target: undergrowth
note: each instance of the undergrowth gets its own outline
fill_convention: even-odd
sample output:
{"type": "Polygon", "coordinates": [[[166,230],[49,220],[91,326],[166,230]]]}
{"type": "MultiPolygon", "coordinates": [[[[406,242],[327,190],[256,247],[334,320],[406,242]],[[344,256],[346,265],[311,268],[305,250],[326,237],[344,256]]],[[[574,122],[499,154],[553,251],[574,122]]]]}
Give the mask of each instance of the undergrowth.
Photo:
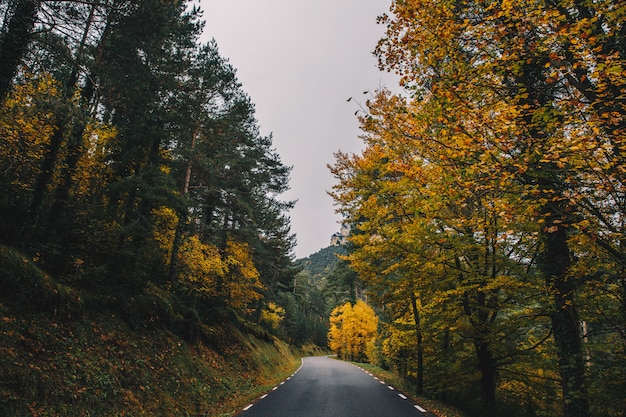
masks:
{"type": "Polygon", "coordinates": [[[65,285],[42,272],[36,265],[9,248],[0,247],[0,416],[230,416],[252,399],[292,372],[299,364],[297,356],[288,345],[264,333],[247,331],[246,327],[229,320],[208,324],[199,323],[192,313],[152,285],[140,293],[128,298],[97,295],[65,285]]]}

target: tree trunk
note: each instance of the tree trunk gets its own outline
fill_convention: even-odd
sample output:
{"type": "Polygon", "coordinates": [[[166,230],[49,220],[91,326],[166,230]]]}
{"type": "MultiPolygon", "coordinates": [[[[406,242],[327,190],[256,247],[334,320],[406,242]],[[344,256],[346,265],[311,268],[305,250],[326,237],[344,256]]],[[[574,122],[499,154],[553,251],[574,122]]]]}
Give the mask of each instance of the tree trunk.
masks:
{"type": "Polygon", "coordinates": [[[17,72],[20,62],[26,51],[30,40],[35,23],[39,1],[37,0],[19,0],[7,24],[7,29],[4,35],[0,39],[0,99],[2,101],[11,88],[11,83],[17,72]]]}
{"type": "MultiPolygon", "coordinates": [[[[566,230],[560,223],[553,223],[557,219],[553,217],[546,222],[542,237],[544,247],[539,266],[544,275],[547,287],[552,295],[554,311],[551,315],[554,338],[557,347],[558,361],[561,377],[564,417],[589,417],[589,406],[585,376],[584,355],[577,308],[574,299],[574,286],[572,281],[567,275],[567,271],[570,265],[570,258],[566,230]]],[[[558,213],[558,207],[546,207],[546,213],[558,213]]]]}
{"type": "Polygon", "coordinates": [[[54,177],[54,173],[57,166],[63,143],[69,116],[69,110],[63,104],[56,116],[56,123],[57,127],[51,137],[41,164],[41,169],[35,181],[31,198],[29,210],[29,224],[24,226],[27,232],[23,237],[24,241],[28,241],[37,231],[43,210],[44,202],[50,185],[54,177]]]}
{"type": "Polygon", "coordinates": [[[412,293],[411,300],[411,304],[413,312],[415,325],[416,334],[417,352],[417,370],[416,393],[418,395],[423,395],[423,376],[424,372],[423,365],[423,352],[422,333],[420,316],[417,304],[417,297],[412,293]]]}
{"type": "Polygon", "coordinates": [[[479,291],[473,295],[466,291],[464,298],[464,306],[465,312],[472,324],[475,333],[473,339],[476,354],[481,375],[481,398],[484,409],[484,416],[495,416],[496,396],[497,364],[492,351],[490,339],[491,333],[489,314],[487,313],[486,298],[484,292],[479,291]],[[475,298],[471,302],[470,298],[475,298]]]}
{"type": "Polygon", "coordinates": [[[489,343],[482,338],[478,338],[474,340],[476,352],[478,358],[481,375],[481,396],[485,409],[483,415],[488,416],[495,416],[496,394],[496,388],[497,368],[489,343]]]}
{"type": "MultiPolygon", "coordinates": [[[[174,239],[172,246],[172,250],[168,275],[168,279],[171,284],[175,280],[178,256],[178,254],[182,241],[182,237],[188,222],[188,214],[186,206],[179,214],[179,217],[174,239]]],[[[192,135],[191,150],[191,154],[188,159],[182,193],[186,198],[189,194],[189,189],[191,181],[192,169],[192,164],[191,160],[196,143],[198,134],[197,128],[192,135]]]]}

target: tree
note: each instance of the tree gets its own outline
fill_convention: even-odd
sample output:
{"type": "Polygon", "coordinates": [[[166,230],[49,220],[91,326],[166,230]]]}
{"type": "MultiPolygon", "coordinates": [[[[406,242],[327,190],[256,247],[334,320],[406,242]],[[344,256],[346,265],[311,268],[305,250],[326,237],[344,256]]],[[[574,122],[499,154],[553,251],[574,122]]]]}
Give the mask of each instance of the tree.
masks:
{"type": "MultiPolygon", "coordinates": [[[[355,246],[362,248],[391,244],[397,247],[362,260],[376,267],[383,253],[390,253],[386,268],[405,281],[415,279],[402,268],[402,253],[422,253],[422,246],[440,249],[437,259],[447,278],[449,295],[456,294],[470,323],[475,329],[477,356],[507,358],[499,350],[511,345],[493,339],[513,316],[520,318],[523,310],[551,318],[550,326],[559,358],[565,416],[586,416],[593,405],[587,392],[592,383],[584,364],[584,341],[581,329],[580,305],[594,302],[586,288],[611,286],[609,276],[618,277],[618,270],[592,269],[592,258],[601,252],[618,258],[622,229],[615,221],[621,214],[621,174],[616,171],[623,134],[623,62],[624,32],[616,17],[624,12],[623,5],[609,1],[591,5],[583,2],[433,2],[417,2],[393,2],[392,15],[380,19],[388,28],[376,51],[382,67],[400,73],[408,99],[382,93],[366,104],[367,112],[362,118],[368,147],[362,158],[339,157],[335,173],[340,182],[338,197],[345,213],[362,228],[364,237],[354,236],[355,246]],[[423,226],[412,235],[397,225],[418,223],[421,216],[423,226]],[[406,178],[414,181],[405,188],[396,185],[406,178]],[[552,298],[539,297],[541,285],[552,298]],[[483,350],[487,341],[491,353],[483,350]]],[[[539,354],[539,344],[528,341],[515,357],[532,348],[539,354]]],[[[483,390],[485,399],[493,398],[493,388],[483,390]]],[[[417,266],[425,259],[412,259],[417,266]]]]}
{"type": "MultiPolygon", "coordinates": [[[[448,159],[444,166],[433,162],[420,162],[420,155],[425,155],[428,149],[420,148],[414,140],[393,131],[394,126],[380,125],[372,118],[365,121],[370,145],[362,155],[350,157],[339,154],[337,165],[331,169],[340,180],[334,195],[344,208],[344,215],[356,225],[356,234],[350,238],[356,250],[347,257],[351,265],[368,284],[369,293],[404,330],[413,333],[416,371],[410,370],[417,378],[417,390],[421,391],[424,368],[422,361],[424,349],[422,342],[423,334],[435,339],[453,328],[474,346],[481,377],[483,402],[492,408],[495,402],[497,368],[517,352],[506,347],[519,334],[505,321],[497,319],[503,312],[511,309],[522,295],[527,284],[526,263],[519,260],[528,258],[528,233],[506,234],[521,217],[503,218],[499,213],[514,202],[497,195],[493,190],[469,182],[469,172],[457,173],[466,169],[459,159],[448,159]],[[423,327],[420,311],[425,309],[440,320],[433,328],[423,327]],[[407,329],[407,320],[412,320],[415,324],[407,329]],[[428,300],[423,306],[420,300],[428,300]],[[515,240],[517,247],[510,245],[515,240]]],[[[440,376],[428,375],[434,381],[441,381],[440,376]]]]}
{"type": "Polygon", "coordinates": [[[20,0],[11,4],[7,3],[0,11],[5,15],[5,19],[0,36],[0,100],[3,100],[11,87],[13,79],[16,75],[22,58],[26,51],[29,43],[32,39],[37,13],[40,3],[38,0],[20,0]]]}
{"type": "Polygon", "coordinates": [[[330,329],[328,334],[329,346],[340,358],[357,361],[363,361],[366,357],[366,351],[368,343],[375,338],[377,332],[378,320],[373,309],[363,301],[359,300],[353,305],[349,302],[341,306],[336,307],[331,314],[330,321],[330,329]]]}
{"type": "Polygon", "coordinates": [[[131,292],[141,290],[149,280],[170,290],[184,289],[206,304],[223,304],[247,313],[256,310],[255,318],[259,320],[265,305],[291,284],[293,238],[286,213],[294,203],[281,201],[279,195],[287,189],[290,169],[282,164],[269,136],[261,136],[254,115],[254,105],[242,90],[233,69],[219,53],[216,44],[197,45],[197,37],[202,26],[198,9],[183,1],[166,2],[113,0],[101,2],[52,1],[3,3],[0,9],[7,20],[1,31],[0,50],[16,56],[1,69],[12,87],[2,111],[2,139],[11,151],[17,151],[25,165],[16,167],[7,153],[0,159],[7,179],[1,190],[20,194],[15,200],[3,199],[0,212],[15,221],[3,226],[3,240],[18,245],[38,259],[48,272],[110,289],[122,286],[131,292]],[[33,3],[36,10],[27,16],[19,7],[33,3]],[[12,50],[18,39],[25,48],[12,50]],[[23,148],[19,139],[32,136],[23,148]]]}

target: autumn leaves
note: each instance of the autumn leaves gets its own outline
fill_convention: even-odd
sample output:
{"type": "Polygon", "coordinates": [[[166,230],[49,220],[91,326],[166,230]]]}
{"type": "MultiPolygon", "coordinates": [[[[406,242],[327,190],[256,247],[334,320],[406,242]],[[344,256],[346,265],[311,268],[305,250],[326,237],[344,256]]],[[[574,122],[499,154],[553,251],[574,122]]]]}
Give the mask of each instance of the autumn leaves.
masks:
{"type": "Polygon", "coordinates": [[[328,334],[329,346],[340,358],[358,361],[362,361],[366,359],[377,334],[378,319],[373,309],[364,302],[360,300],[353,304],[348,302],[333,309],[330,319],[330,329],[328,334]]]}
{"type": "MultiPolygon", "coordinates": [[[[392,3],[392,15],[380,18],[388,30],[376,49],[381,67],[401,74],[404,93],[398,96],[383,90],[366,103],[368,112],[360,118],[367,148],[359,155],[338,154],[331,170],[339,182],[332,193],[346,219],[355,225],[350,263],[370,285],[377,300],[391,310],[391,321],[410,318],[409,302],[416,297],[427,320],[412,331],[425,333],[434,363],[445,363],[466,350],[465,343],[471,343],[480,377],[482,407],[495,414],[497,397],[506,398],[508,388],[522,382],[511,375],[523,371],[526,389],[537,389],[545,368],[551,368],[561,383],[563,409],[540,401],[534,406],[570,416],[586,416],[594,406],[588,392],[602,392],[600,380],[590,376],[583,359],[593,349],[597,355],[624,347],[623,329],[626,317],[623,311],[624,213],[624,162],[626,71],[625,63],[626,43],[620,18],[626,14],[626,6],[617,2],[402,1],[392,3]],[[580,322],[589,322],[615,336],[592,338],[580,330],[580,322]],[[589,305],[598,305],[612,317],[611,324],[591,310],[589,305]],[[436,346],[448,353],[448,358],[440,357],[436,346]]],[[[427,385],[440,392],[448,389],[426,375],[427,385]]],[[[617,356],[618,368],[624,370],[623,356],[617,356]]]]}

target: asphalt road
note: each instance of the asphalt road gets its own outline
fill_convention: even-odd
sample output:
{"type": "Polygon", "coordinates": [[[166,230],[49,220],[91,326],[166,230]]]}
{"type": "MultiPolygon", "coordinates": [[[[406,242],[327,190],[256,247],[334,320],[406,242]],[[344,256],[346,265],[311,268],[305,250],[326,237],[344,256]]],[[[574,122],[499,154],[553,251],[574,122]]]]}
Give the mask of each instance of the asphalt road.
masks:
{"type": "Polygon", "coordinates": [[[243,417],[417,417],[432,416],[394,388],[357,367],[341,361],[325,357],[309,357],[304,359],[301,368],[292,376],[255,402],[246,407],[238,416],[243,417]]]}

